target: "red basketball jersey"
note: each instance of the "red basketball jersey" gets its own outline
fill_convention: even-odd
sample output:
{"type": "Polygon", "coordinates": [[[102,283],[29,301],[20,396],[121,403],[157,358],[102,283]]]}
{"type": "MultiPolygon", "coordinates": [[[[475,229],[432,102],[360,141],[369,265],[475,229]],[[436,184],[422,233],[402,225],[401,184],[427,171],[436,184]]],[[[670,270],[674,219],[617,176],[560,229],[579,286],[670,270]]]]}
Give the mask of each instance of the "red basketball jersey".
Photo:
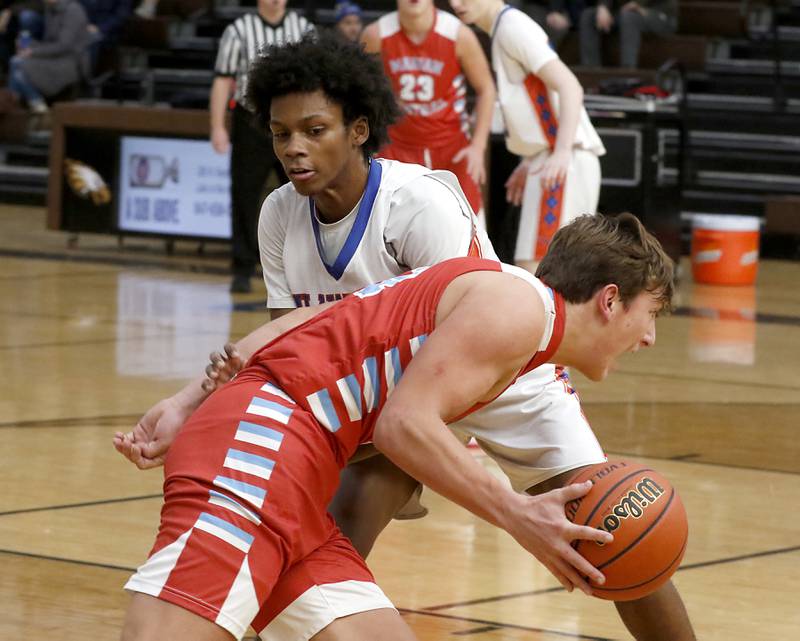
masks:
{"type": "MultiPolygon", "coordinates": [[[[371,440],[377,416],[414,355],[434,329],[436,310],[443,291],[457,276],[476,271],[522,271],[517,268],[489,260],[468,257],[448,260],[431,267],[422,267],[360,290],[269,344],[252,357],[247,366],[260,370],[299,405],[310,411],[327,431],[332,448],[343,465],[360,444],[371,440]]],[[[543,300],[550,316],[542,348],[520,372],[519,376],[547,361],[560,343],[563,334],[564,312],[561,298],[528,274],[524,273],[543,300]]],[[[470,409],[467,413],[479,408],[481,404],[470,409]]]]}
{"type": "Polygon", "coordinates": [[[465,78],[456,55],[456,42],[460,21],[453,15],[437,9],[433,27],[420,45],[412,42],[401,28],[397,11],[386,15],[378,21],[381,43],[381,54],[385,71],[392,83],[395,94],[406,115],[389,130],[390,141],[405,145],[431,147],[443,144],[468,132],[465,78]]]}

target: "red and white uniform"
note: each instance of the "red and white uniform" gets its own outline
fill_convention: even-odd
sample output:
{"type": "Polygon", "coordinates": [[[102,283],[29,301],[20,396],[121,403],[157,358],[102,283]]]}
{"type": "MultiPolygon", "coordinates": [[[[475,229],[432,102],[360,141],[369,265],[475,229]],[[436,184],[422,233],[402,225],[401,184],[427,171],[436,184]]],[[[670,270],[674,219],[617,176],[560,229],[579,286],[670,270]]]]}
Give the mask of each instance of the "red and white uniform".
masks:
{"type": "Polygon", "coordinates": [[[456,54],[456,42],[461,23],[454,15],[436,9],[433,26],[423,42],[416,44],[402,30],[397,11],[379,18],[378,25],[384,70],[391,82],[396,96],[405,113],[402,119],[388,130],[391,143],[378,151],[378,156],[426,166],[433,169],[447,169],[456,175],[473,210],[477,213],[482,209],[480,186],[467,174],[466,161],[452,163],[452,157],[469,144],[469,127],[466,109],[466,80],[456,54]]]}
{"type": "MultiPolygon", "coordinates": [[[[559,58],[549,45],[546,33],[526,14],[507,5],[498,15],[492,29],[492,66],[496,75],[498,98],[506,128],[506,146],[512,153],[532,159],[532,171],[543,165],[554,147],[558,129],[559,107],[557,93],[549,91],[536,74],[548,63],[559,58]]],[[[575,136],[572,159],[565,183],[551,190],[543,190],[539,173],[529,174],[524,191],[515,255],[517,261],[540,260],[557,230],[579,215],[596,212],[599,196],[601,177],[598,157],[606,152],[585,110],[582,106],[581,113],[575,136]]]]}
{"type": "Polygon", "coordinates": [[[158,536],[149,559],[128,582],[125,588],[151,595],[184,608],[216,623],[240,639],[251,623],[263,640],[309,639],[334,618],[364,610],[392,607],[347,539],[342,536],[326,509],[338,485],[340,471],[359,444],[370,441],[378,414],[413,357],[433,330],[438,299],[456,277],[474,271],[510,271],[529,282],[546,307],[547,326],[538,351],[523,369],[523,374],[549,359],[563,338],[564,308],[561,298],[524,271],[484,259],[460,258],[417,270],[367,287],[277,339],[255,354],[234,381],[209,397],[183,427],[172,446],[165,465],[164,502],[158,536]],[[327,610],[321,618],[316,608],[327,610]]]}

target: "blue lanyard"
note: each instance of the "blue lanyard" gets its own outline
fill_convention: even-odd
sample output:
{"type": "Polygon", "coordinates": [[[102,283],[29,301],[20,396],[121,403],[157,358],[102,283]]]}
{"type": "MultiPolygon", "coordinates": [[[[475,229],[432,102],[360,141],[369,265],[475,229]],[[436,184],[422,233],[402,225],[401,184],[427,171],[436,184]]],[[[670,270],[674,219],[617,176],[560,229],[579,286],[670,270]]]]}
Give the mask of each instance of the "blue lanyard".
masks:
{"type": "Polygon", "coordinates": [[[319,256],[328,273],[336,280],[340,279],[356,251],[365,233],[372,209],[381,181],[382,170],[381,165],[378,161],[371,161],[366,186],[358,210],[356,218],[345,242],[332,266],[326,262],[320,236],[319,223],[313,198],[309,197],[309,210],[319,256]]]}

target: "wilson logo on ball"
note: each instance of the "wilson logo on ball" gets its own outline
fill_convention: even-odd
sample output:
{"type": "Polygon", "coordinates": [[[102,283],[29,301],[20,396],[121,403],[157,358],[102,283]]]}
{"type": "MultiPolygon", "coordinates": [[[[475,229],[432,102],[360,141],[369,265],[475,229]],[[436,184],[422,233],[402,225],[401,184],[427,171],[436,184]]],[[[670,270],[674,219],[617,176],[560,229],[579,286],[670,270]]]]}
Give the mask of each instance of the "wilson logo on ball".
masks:
{"type": "Polygon", "coordinates": [[[635,489],[629,491],[612,509],[610,514],[604,517],[603,522],[598,528],[612,533],[620,527],[623,519],[633,518],[637,519],[641,518],[647,508],[659,500],[664,494],[664,489],[649,477],[643,477],[636,485],[635,489]]]}

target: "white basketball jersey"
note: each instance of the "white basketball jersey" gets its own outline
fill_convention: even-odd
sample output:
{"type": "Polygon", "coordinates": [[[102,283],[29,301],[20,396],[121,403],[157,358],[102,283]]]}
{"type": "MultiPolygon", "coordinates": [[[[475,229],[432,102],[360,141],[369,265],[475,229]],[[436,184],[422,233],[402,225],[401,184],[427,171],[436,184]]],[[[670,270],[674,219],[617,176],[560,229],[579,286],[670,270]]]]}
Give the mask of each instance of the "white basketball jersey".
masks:
{"type": "Polygon", "coordinates": [[[476,229],[475,218],[453,174],[446,171],[434,171],[421,166],[376,158],[372,164],[365,194],[350,214],[338,222],[327,225],[320,221],[309,198],[299,195],[290,183],[272,192],[263,204],[259,224],[259,243],[270,309],[315,305],[338,299],[370,283],[377,282],[417,267],[438,263],[445,259],[467,255],[476,235],[482,257],[498,260],[485,233],[476,229]]]}
{"type": "MultiPolygon", "coordinates": [[[[290,183],[272,192],[263,205],[259,225],[259,242],[270,308],[317,305],[412,269],[468,254],[475,232],[474,216],[453,173],[379,158],[380,180],[376,187],[373,173],[361,201],[347,217],[332,225],[321,224],[307,198],[299,195],[290,183]],[[372,197],[372,206],[361,206],[372,197]]],[[[546,364],[520,378],[491,404],[450,426],[454,434],[466,442],[472,435],[508,475],[515,489],[522,491],[561,472],[604,459],[604,455],[583,416],[578,399],[556,374],[554,365],[546,364]]],[[[498,260],[484,231],[476,232],[483,257],[498,260]]],[[[542,296],[539,280],[510,266],[509,271],[533,283],[542,296]]]]}
{"type": "MultiPolygon", "coordinates": [[[[546,149],[550,149],[557,130],[557,122],[560,111],[558,93],[546,89],[536,75],[543,66],[559,57],[549,46],[547,35],[541,27],[522,11],[507,6],[497,16],[492,32],[492,66],[496,74],[498,97],[506,129],[506,144],[509,151],[521,156],[532,156],[546,149]]],[[[605,153],[604,147],[588,116],[586,109],[582,107],[574,142],[575,147],[590,151],[599,156],[605,153]]]]}

